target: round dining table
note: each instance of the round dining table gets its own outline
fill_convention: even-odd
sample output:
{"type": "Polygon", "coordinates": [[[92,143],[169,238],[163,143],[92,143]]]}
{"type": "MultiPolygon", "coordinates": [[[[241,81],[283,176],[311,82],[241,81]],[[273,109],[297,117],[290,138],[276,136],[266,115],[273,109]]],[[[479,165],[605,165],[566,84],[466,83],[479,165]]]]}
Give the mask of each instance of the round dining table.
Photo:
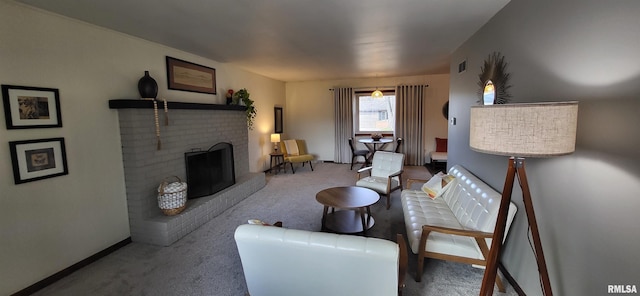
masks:
{"type": "Polygon", "coordinates": [[[367,163],[371,163],[373,156],[375,152],[380,150],[384,150],[384,149],[388,143],[392,143],[394,139],[388,138],[381,138],[377,140],[375,140],[371,138],[360,138],[362,139],[358,139],[358,142],[362,143],[369,149],[370,153],[367,159],[367,163]]]}

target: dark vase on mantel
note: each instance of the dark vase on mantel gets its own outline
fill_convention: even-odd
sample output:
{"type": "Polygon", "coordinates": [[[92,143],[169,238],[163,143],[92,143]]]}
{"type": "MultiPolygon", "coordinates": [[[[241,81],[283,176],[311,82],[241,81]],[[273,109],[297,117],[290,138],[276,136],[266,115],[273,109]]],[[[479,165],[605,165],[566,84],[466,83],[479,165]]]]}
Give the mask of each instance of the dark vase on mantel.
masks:
{"type": "Polygon", "coordinates": [[[149,71],[145,71],[145,75],[139,80],[138,85],[139,95],[140,93],[141,98],[146,99],[155,99],[157,96],[158,90],[158,86],[156,81],[149,75],[149,71]]]}

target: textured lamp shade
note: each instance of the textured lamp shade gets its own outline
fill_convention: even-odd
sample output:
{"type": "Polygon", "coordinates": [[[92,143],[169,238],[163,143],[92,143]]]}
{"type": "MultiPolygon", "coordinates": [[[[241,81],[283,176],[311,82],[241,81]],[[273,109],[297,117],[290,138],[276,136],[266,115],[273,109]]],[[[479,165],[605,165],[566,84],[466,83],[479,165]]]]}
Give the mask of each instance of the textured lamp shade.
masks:
{"type": "Polygon", "coordinates": [[[472,106],[470,117],[470,147],[476,151],[491,154],[522,157],[543,157],[561,155],[572,153],[575,149],[578,109],[577,101],[567,102],[535,103],[527,104],[509,104],[485,106],[472,106]]]}
{"type": "Polygon", "coordinates": [[[272,143],[276,143],[280,142],[280,134],[271,134],[271,141],[272,143]]]}
{"type": "Polygon", "coordinates": [[[377,89],[370,95],[375,99],[379,99],[383,98],[384,94],[379,90],[377,89]]]}

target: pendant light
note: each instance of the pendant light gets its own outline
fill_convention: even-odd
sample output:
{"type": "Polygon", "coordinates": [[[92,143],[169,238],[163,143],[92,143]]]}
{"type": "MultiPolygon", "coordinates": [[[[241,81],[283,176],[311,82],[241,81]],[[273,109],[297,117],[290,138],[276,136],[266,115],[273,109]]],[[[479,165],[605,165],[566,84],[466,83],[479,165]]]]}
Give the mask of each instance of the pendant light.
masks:
{"type": "MultiPolygon", "coordinates": [[[[382,91],[379,90],[377,86],[376,85],[376,89],[372,92],[371,97],[374,99],[382,99],[384,95],[382,91]]],[[[376,81],[378,76],[376,73],[376,81]]]]}
{"type": "Polygon", "coordinates": [[[376,90],[372,92],[371,97],[374,99],[382,99],[384,95],[377,87],[376,90]]]}

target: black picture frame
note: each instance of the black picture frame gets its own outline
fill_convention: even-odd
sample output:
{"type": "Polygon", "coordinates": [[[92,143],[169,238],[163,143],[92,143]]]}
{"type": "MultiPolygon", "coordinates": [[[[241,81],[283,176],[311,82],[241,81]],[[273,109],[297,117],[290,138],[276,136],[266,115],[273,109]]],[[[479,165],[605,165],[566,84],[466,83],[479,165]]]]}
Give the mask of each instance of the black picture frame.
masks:
{"type": "Polygon", "coordinates": [[[216,94],[216,76],[215,69],[213,68],[166,56],[167,79],[168,83],[168,88],[174,90],[178,90],[201,93],[216,94]]]}
{"type": "Polygon", "coordinates": [[[68,170],[64,138],[47,138],[45,139],[39,139],[9,142],[11,159],[13,168],[14,180],[15,184],[20,184],[33,181],[45,179],[68,174],[68,170]]]}
{"type": "Polygon", "coordinates": [[[274,133],[283,133],[283,108],[281,107],[274,107],[274,133]]]}
{"type": "Polygon", "coordinates": [[[61,113],[59,93],[59,89],[26,86],[8,85],[1,85],[6,124],[7,129],[55,128],[62,127],[61,113]]]}

